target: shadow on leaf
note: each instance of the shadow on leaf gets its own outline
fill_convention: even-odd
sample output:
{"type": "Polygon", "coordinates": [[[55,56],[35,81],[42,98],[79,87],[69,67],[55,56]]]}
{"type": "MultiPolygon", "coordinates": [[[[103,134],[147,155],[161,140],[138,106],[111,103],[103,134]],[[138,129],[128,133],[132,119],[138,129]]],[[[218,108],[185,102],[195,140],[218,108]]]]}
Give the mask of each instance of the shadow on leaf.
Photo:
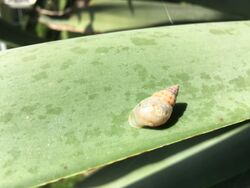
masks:
{"type": "Polygon", "coordinates": [[[249,168],[250,168],[250,151],[248,146],[250,135],[250,126],[249,122],[243,122],[243,123],[232,126],[203,135],[190,139],[140,155],[109,165],[101,169],[81,183],[78,183],[76,187],[85,187],[112,186],[116,185],[124,187],[126,186],[133,187],[187,187],[207,187],[219,182],[224,178],[227,178],[249,168]],[[161,166],[160,170],[154,167],[154,164],[161,166]],[[152,171],[147,175],[146,174],[149,169],[152,171]]]}

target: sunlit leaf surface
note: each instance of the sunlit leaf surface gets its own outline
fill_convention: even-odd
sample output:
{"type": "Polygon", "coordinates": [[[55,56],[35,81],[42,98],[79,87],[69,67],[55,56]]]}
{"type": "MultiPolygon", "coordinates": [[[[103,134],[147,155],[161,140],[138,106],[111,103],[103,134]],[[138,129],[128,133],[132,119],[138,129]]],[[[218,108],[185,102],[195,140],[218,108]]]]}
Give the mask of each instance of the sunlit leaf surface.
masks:
{"type": "Polygon", "coordinates": [[[249,42],[250,22],[232,22],[231,23],[203,24],[169,27],[122,32],[41,44],[0,52],[0,151],[1,161],[0,181],[2,187],[26,187],[46,183],[54,180],[84,172],[88,169],[114,162],[150,150],[246,120],[250,118],[250,66],[248,62],[250,58],[250,47],[249,42]],[[166,125],[159,129],[136,129],[129,126],[127,120],[130,110],[141,100],[156,91],[174,84],[179,84],[181,88],[172,118],[166,125]]]}

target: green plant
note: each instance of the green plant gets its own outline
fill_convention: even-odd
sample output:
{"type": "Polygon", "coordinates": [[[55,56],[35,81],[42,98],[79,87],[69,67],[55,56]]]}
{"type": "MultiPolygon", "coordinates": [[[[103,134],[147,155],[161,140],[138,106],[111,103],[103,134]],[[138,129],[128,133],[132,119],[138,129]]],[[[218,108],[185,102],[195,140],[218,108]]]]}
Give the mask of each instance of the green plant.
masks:
{"type": "Polygon", "coordinates": [[[6,51],[0,53],[0,119],[1,135],[0,147],[1,165],[0,180],[3,187],[25,187],[40,185],[79,174],[136,155],[218,129],[244,121],[249,119],[250,103],[249,86],[250,76],[247,61],[250,57],[248,40],[249,36],[249,21],[212,24],[197,24],[182,26],[156,28],[114,33],[40,44],[6,51]],[[163,129],[135,129],[128,126],[127,118],[130,111],[137,102],[157,90],[176,83],[180,84],[181,89],[172,119],[163,129]]]}

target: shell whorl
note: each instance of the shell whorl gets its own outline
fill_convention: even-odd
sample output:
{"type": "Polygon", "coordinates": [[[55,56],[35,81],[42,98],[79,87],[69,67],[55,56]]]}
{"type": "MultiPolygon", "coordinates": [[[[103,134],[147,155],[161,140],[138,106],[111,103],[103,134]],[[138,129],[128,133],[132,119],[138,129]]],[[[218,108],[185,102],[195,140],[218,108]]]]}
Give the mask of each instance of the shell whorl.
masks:
{"type": "Polygon", "coordinates": [[[156,92],[151,96],[155,96],[158,97],[162,100],[168,104],[169,104],[173,107],[175,105],[177,96],[179,91],[179,85],[175,85],[173,86],[172,86],[163,90],[156,92]]]}
{"type": "Polygon", "coordinates": [[[129,116],[129,124],[134,127],[142,127],[146,126],[153,127],[159,126],[167,122],[171,115],[174,104],[175,105],[177,94],[178,96],[179,86],[177,85],[164,89],[154,93],[153,95],[143,100],[138,104],[135,107],[132,111],[129,116]]]}

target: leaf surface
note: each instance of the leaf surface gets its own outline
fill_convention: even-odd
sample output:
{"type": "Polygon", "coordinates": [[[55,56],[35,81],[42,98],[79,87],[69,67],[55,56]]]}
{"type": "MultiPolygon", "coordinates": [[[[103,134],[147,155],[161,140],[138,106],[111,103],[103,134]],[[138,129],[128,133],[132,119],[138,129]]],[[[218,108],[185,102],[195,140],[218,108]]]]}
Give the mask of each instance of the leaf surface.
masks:
{"type": "MultiPolygon", "coordinates": [[[[105,167],[101,169],[91,176],[81,181],[76,182],[74,178],[69,178],[67,181],[71,182],[75,187],[111,187],[146,187],[155,187],[210,187],[226,179],[228,179],[250,169],[250,150],[248,146],[250,138],[250,126],[249,122],[245,122],[238,125],[232,126],[190,139],[140,155],[105,167]]],[[[51,188],[61,185],[59,182],[51,185],[51,188]]]]}
{"type": "Polygon", "coordinates": [[[249,42],[250,22],[229,22],[213,24],[199,24],[138,30],[93,36],[41,44],[0,52],[0,151],[1,161],[0,181],[2,187],[25,187],[43,184],[50,181],[84,172],[89,169],[100,166],[154,149],[246,120],[250,118],[250,66],[248,62],[250,58],[250,47],[249,42]],[[139,101],[150,96],[153,92],[178,83],[181,88],[171,120],[160,129],[136,129],[129,126],[127,120],[129,112],[139,101]]]}

